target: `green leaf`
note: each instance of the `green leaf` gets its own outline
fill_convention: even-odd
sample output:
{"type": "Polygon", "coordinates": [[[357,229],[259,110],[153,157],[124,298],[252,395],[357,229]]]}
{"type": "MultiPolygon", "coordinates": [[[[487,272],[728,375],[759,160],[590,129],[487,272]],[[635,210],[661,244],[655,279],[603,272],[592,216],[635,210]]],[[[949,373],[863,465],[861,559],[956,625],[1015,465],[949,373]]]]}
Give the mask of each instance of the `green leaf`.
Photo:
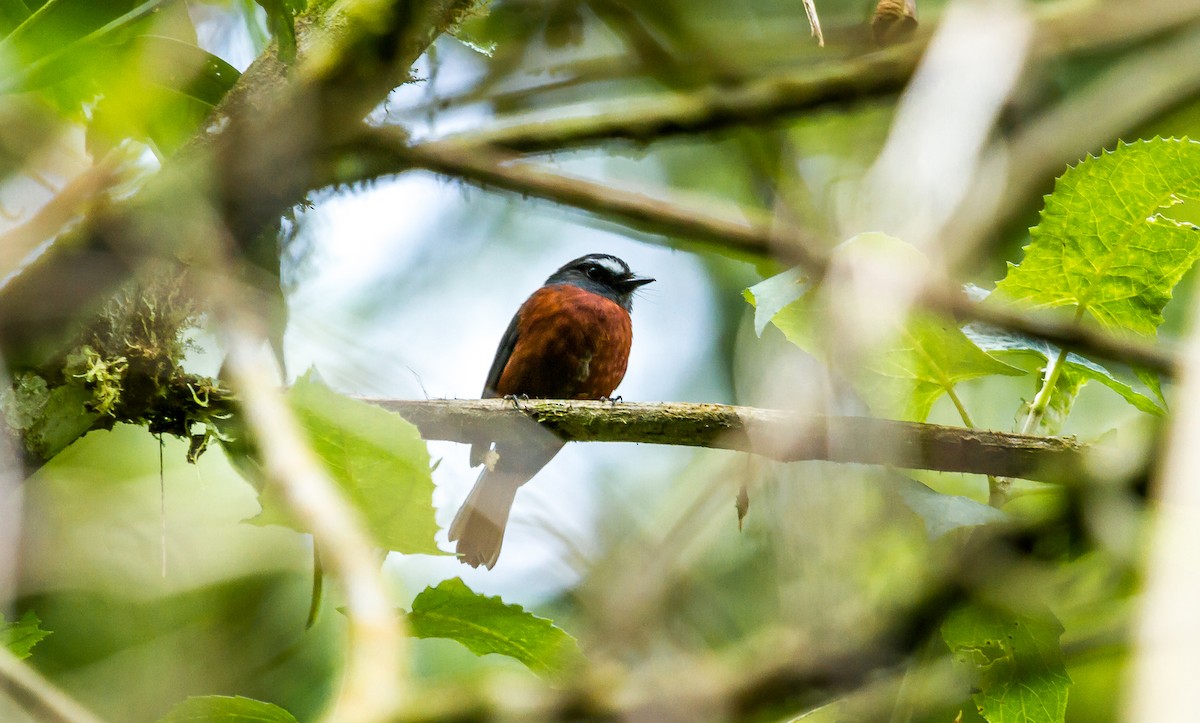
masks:
{"type": "MultiPolygon", "coordinates": [[[[1021,375],[1025,372],[991,357],[976,346],[954,323],[923,312],[914,312],[904,324],[894,332],[892,341],[864,356],[863,369],[847,375],[875,412],[887,416],[924,421],[936,400],[963,381],[990,375],[1021,375]]],[[[795,272],[786,272],[746,290],[745,295],[794,344],[818,357],[823,356],[814,320],[827,316],[816,306],[817,302],[795,272]],[[786,303],[777,313],[771,309],[786,303]]],[[[927,263],[919,251],[898,239],[878,233],[864,233],[840,245],[834,252],[849,265],[859,256],[866,263],[877,263],[880,256],[897,265],[919,267],[927,263]]]]}
{"type": "MultiPolygon", "coordinates": [[[[1139,410],[1158,416],[1165,415],[1166,407],[1156,375],[1146,372],[1134,372],[1122,367],[1115,371],[1074,353],[1067,353],[1063,373],[1085,380],[1095,381],[1109,388],[1139,410]]],[[[980,348],[994,357],[1012,365],[1037,373],[1059,355],[1060,349],[1045,341],[983,324],[975,323],[963,327],[964,333],[980,348]]]]}
{"type": "Polygon", "coordinates": [[[964,496],[944,494],[938,492],[919,482],[896,474],[900,497],[906,505],[923,519],[928,535],[932,538],[938,538],[956,529],[1008,521],[1008,516],[1000,510],[964,496]]]}
{"type": "Polygon", "coordinates": [[[239,696],[229,696],[212,695],[191,697],[173,707],[166,715],[159,719],[159,723],[297,723],[297,719],[291,713],[273,704],[239,696]]]}
{"type": "Polygon", "coordinates": [[[477,655],[493,653],[515,658],[536,674],[551,679],[558,679],[580,661],[582,656],[575,639],[547,619],[535,616],[516,605],[505,604],[499,597],[487,597],[474,592],[459,578],[453,578],[425,590],[414,599],[411,611],[406,617],[411,634],[421,638],[443,638],[457,641],[477,655]]]}
{"type": "Polygon", "coordinates": [[[743,296],[755,309],[755,330],[757,335],[761,336],[766,327],[782,309],[803,297],[811,287],[800,268],[793,268],[766,279],[755,285],[743,290],[743,296]]]}
{"type": "Polygon", "coordinates": [[[263,9],[267,17],[267,24],[278,45],[280,55],[287,63],[295,59],[296,47],[294,17],[296,12],[303,10],[304,2],[297,3],[293,0],[254,0],[263,9]]]}
{"type": "MultiPolygon", "coordinates": [[[[384,548],[402,553],[447,554],[439,550],[433,539],[437,529],[432,501],[433,486],[428,451],[415,426],[395,414],[369,404],[338,394],[315,379],[310,371],[292,386],[288,398],[316,453],[333,479],[358,509],[377,543],[384,548]]],[[[292,521],[274,485],[268,485],[260,495],[263,512],[251,520],[258,524],[282,524],[307,532],[292,521]]]]}
{"type": "Polygon", "coordinates": [[[955,324],[916,311],[899,335],[893,348],[880,355],[866,360],[867,369],[876,373],[874,377],[864,377],[861,383],[864,393],[873,406],[888,414],[903,414],[904,418],[924,422],[937,398],[953,389],[958,382],[991,375],[1020,375],[1024,372],[989,356],[968,339],[955,324]]]}
{"type": "Polygon", "coordinates": [[[1026,307],[1038,309],[1074,308],[1074,319],[1089,317],[1106,329],[1152,337],[1162,320],[1162,311],[1178,281],[1200,255],[1200,229],[1169,217],[1168,209],[1188,199],[1200,199],[1200,145],[1187,140],[1155,140],[1119,144],[1115,151],[1084,160],[1059,178],[1045,206],[1020,265],[1010,265],[1007,276],[997,286],[998,295],[1026,307]]]}
{"type": "Polygon", "coordinates": [[[49,636],[52,632],[44,630],[40,627],[41,621],[33,611],[27,611],[18,621],[10,623],[6,622],[4,615],[0,612],[0,645],[6,648],[19,659],[25,659],[30,656],[32,648],[39,642],[49,636]]]}
{"type": "Polygon", "coordinates": [[[1077,372],[1068,365],[1065,365],[1051,393],[1046,410],[1038,422],[1038,429],[1042,434],[1051,435],[1056,435],[1060,433],[1079,393],[1088,381],[1088,377],[1077,372]]]}
{"type": "Polygon", "coordinates": [[[112,42],[122,37],[128,30],[152,15],[166,0],[149,0],[139,3],[123,0],[104,2],[82,2],[78,0],[50,0],[0,42],[0,59],[17,64],[16,68],[10,68],[0,83],[0,93],[21,92],[51,84],[76,73],[104,71],[112,60],[112,42]]]}
{"type": "Polygon", "coordinates": [[[1061,623],[1048,611],[1036,615],[1020,615],[976,604],[953,612],[942,625],[942,634],[953,655],[956,665],[974,677],[978,691],[972,697],[980,714],[991,723],[1012,723],[1028,721],[1047,723],[1064,720],[1069,687],[1072,682],[1066,671],[1059,640],[1063,630],[1061,623]]]}
{"type": "Polygon", "coordinates": [[[89,149],[96,155],[130,137],[150,140],[161,156],[168,156],[195,134],[212,111],[239,78],[237,70],[224,61],[187,42],[168,37],[141,35],[121,46],[123,61],[116,66],[124,70],[97,82],[103,95],[93,106],[89,128],[89,149]]]}
{"type": "Polygon", "coordinates": [[[21,0],[0,0],[0,38],[5,37],[24,22],[31,14],[27,5],[21,0]]]}

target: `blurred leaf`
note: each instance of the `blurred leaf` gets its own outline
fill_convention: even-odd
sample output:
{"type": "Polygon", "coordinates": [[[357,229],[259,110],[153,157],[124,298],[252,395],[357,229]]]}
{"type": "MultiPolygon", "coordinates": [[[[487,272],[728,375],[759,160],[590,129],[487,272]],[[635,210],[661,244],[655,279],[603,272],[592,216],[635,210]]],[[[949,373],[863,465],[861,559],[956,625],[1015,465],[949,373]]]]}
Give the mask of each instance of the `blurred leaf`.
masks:
{"type": "MultiPolygon", "coordinates": [[[[119,24],[132,16],[140,16],[166,0],[47,0],[0,42],[0,49],[6,52],[16,51],[26,58],[42,56],[87,36],[98,29],[119,24]]],[[[13,7],[13,0],[5,0],[5,7],[13,7]]]]}
{"type": "Polygon", "coordinates": [[[506,604],[498,597],[487,597],[474,592],[458,577],[441,582],[437,587],[428,587],[414,599],[411,612],[406,615],[411,635],[422,638],[443,638],[457,641],[477,655],[493,653],[515,658],[541,677],[558,678],[583,657],[575,639],[547,619],[535,616],[517,605],[506,604]]]}
{"type": "Polygon", "coordinates": [[[810,285],[799,268],[793,268],[766,279],[753,286],[743,290],[743,296],[755,309],[755,330],[757,335],[761,336],[766,327],[782,309],[801,298],[808,292],[810,285]]]}
{"type": "Polygon", "coordinates": [[[93,106],[88,141],[89,149],[96,155],[128,138],[148,139],[163,156],[169,155],[194,135],[214,107],[237,81],[239,73],[225,61],[189,43],[162,36],[139,36],[129,44],[121,66],[125,71],[103,88],[104,96],[93,106]],[[127,78],[138,78],[138,83],[129,83],[127,78]]]}
{"type": "Polygon", "coordinates": [[[27,5],[21,0],[0,0],[0,38],[5,37],[24,22],[31,14],[27,5]]]}
{"type": "MultiPolygon", "coordinates": [[[[300,422],[308,434],[314,451],[351,502],[358,508],[376,542],[386,549],[408,554],[447,554],[438,549],[434,539],[437,529],[432,501],[433,485],[427,448],[414,426],[397,415],[375,406],[338,394],[313,378],[310,371],[291,387],[288,398],[300,422]]],[[[274,485],[268,485],[260,495],[263,512],[250,520],[257,524],[281,524],[308,532],[293,522],[274,485]]]]}
{"type": "MultiPolygon", "coordinates": [[[[914,312],[896,332],[893,341],[866,356],[861,373],[849,374],[855,386],[877,413],[924,422],[936,399],[960,382],[988,375],[1021,375],[1025,372],[991,357],[980,349],[954,323],[923,312],[914,312]]],[[[795,271],[788,271],[761,283],[743,293],[756,305],[756,324],[769,313],[771,322],[794,344],[819,357],[823,356],[813,324],[824,316],[795,271]],[[771,309],[785,303],[784,307],[771,315],[771,309]]],[[[839,246],[836,253],[844,260],[857,255],[867,263],[879,264],[881,257],[902,265],[922,265],[925,259],[916,249],[893,237],[877,233],[866,233],[855,237],[839,246]]]]}
{"type": "Polygon", "coordinates": [[[159,719],[159,723],[297,723],[297,719],[289,712],[273,704],[239,696],[235,697],[212,695],[208,696],[191,697],[175,706],[166,715],[159,719]]]}
{"type": "Polygon", "coordinates": [[[280,56],[287,62],[294,60],[296,51],[295,26],[294,21],[295,13],[303,10],[307,0],[255,0],[256,4],[260,6],[266,14],[268,28],[278,44],[280,56]]]}
{"type": "Polygon", "coordinates": [[[953,389],[958,382],[991,375],[1021,376],[1024,372],[989,356],[976,346],[951,322],[918,312],[912,315],[891,349],[880,355],[864,360],[868,371],[875,371],[875,377],[865,376],[859,385],[864,395],[877,408],[903,414],[906,419],[924,422],[937,398],[953,389]]]}
{"type": "Polygon", "coordinates": [[[1009,613],[976,604],[952,613],[942,625],[942,635],[952,652],[956,664],[974,676],[978,690],[972,697],[980,714],[991,723],[1013,723],[1027,721],[1051,722],[1064,720],[1071,679],[1066,672],[1059,640],[1064,628],[1048,610],[1036,616],[1009,613]]]}
{"type": "Polygon", "coordinates": [[[25,659],[30,656],[32,648],[39,642],[49,636],[52,632],[44,630],[40,627],[41,621],[35,613],[31,610],[25,613],[19,620],[11,623],[6,622],[4,614],[0,613],[0,645],[6,648],[19,659],[25,659]]]}
{"type": "Polygon", "coordinates": [[[22,64],[18,72],[9,72],[0,83],[0,93],[21,92],[52,84],[66,77],[80,73],[105,70],[111,61],[112,43],[119,40],[127,30],[156,11],[166,0],[149,0],[136,5],[129,0],[91,2],[87,0],[51,0],[0,42],[0,58],[16,59],[22,64]]]}
{"type": "Polygon", "coordinates": [[[944,494],[938,492],[917,481],[895,474],[900,495],[906,505],[923,520],[928,534],[931,538],[938,538],[956,529],[1006,521],[1009,517],[1000,510],[964,496],[944,494]]]}
{"type": "Polygon", "coordinates": [[[82,5],[70,0],[58,0],[40,9],[2,44],[7,54],[18,59],[18,68],[0,80],[0,92],[15,93],[41,89],[64,110],[75,114],[82,103],[95,101],[88,114],[88,150],[94,155],[101,155],[128,138],[150,141],[162,157],[170,154],[191,136],[240,75],[225,61],[200,49],[185,5],[154,0],[135,5],[127,0],[82,5]]]}
{"type": "Polygon", "coordinates": [[[1007,275],[997,286],[998,295],[1034,309],[1074,307],[1077,321],[1086,314],[1109,330],[1153,336],[1162,320],[1162,311],[1176,284],[1200,254],[1200,229],[1171,219],[1164,211],[1188,199],[1200,199],[1200,144],[1185,140],[1155,140],[1119,144],[1116,150],[1084,160],[1060,177],[1046,203],[1020,266],[1010,264],[1007,275]]]}
{"type": "Polygon", "coordinates": [[[159,86],[170,89],[209,106],[216,106],[239,79],[240,73],[231,65],[221,58],[206,51],[194,44],[165,36],[145,35],[137,37],[138,48],[144,57],[142,63],[156,65],[158,72],[148,80],[159,86]]]}

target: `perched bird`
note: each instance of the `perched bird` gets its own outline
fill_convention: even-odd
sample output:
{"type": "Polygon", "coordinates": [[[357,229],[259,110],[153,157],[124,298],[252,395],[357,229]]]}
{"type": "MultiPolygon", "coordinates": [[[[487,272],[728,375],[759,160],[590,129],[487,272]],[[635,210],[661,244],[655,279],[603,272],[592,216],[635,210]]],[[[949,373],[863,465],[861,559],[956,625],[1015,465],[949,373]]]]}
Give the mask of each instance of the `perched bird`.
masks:
{"type": "MultiPolygon", "coordinates": [[[[501,340],[482,393],[483,398],[516,397],[571,399],[608,399],[625,375],[632,339],[630,312],[634,291],[655,279],[635,276],[623,260],[607,254],[588,254],[564,265],[520,306],[501,340]]],[[[493,453],[490,442],[475,443],[471,449],[471,465],[487,464],[449,528],[449,539],[457,542],[457,554],[466,565],[493,567],[498,559],[511,506],[517,491],[557,454],[565,442],[547,432],[533,434],[519,444],[498,445],[493,453]]]]}

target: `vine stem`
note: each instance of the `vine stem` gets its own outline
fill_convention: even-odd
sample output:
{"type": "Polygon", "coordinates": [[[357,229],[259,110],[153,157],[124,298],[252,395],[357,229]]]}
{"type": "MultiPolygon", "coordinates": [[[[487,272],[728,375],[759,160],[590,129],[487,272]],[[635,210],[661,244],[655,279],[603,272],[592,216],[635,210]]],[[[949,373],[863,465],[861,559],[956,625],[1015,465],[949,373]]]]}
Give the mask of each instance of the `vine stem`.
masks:
{"type": "MultiPolygon", "coordinates": [[[[987,476],[989,491],[988,505],[999,508],[1008,498],[1009,490],[1011,486],[1011,478],[989,474],[987,476]]],[[[947,395],[955,406],[965,426],[970,429],[976,428],[972,418],[957,393],[953,385],[947,385],[947,395]]]]}
{"type": "Polygon", "coordinates": [[[1068,352],[1066,348],[1062,348],[1056,358],[1051,361],[1046,370],[1043,385],[1036,394],[1024,421],[1020,433],[1027,435],[1033,431],[1044,416],[1054,390],[1060,377],[1068,352]]]}
{"type": "Polygon", "coordinates": [[[967,428],[974,429],[976,428],[968,411],[952,385],[946,386],[947,395],[957,410],[964,424],[967,428]]]}

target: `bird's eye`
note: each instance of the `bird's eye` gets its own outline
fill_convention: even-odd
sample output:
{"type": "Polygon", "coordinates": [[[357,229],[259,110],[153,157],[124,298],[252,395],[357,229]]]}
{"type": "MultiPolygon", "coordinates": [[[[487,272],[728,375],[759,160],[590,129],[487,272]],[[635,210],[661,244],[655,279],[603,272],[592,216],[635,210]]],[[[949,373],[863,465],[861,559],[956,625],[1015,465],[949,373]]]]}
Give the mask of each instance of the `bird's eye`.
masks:
{"type": "Polygon", "coordinates": [[[599,280],[602,275],[600,267],[594,265],[590,265],[585,269],[585,273],[587,277],[593,280],[599,280]]]}

